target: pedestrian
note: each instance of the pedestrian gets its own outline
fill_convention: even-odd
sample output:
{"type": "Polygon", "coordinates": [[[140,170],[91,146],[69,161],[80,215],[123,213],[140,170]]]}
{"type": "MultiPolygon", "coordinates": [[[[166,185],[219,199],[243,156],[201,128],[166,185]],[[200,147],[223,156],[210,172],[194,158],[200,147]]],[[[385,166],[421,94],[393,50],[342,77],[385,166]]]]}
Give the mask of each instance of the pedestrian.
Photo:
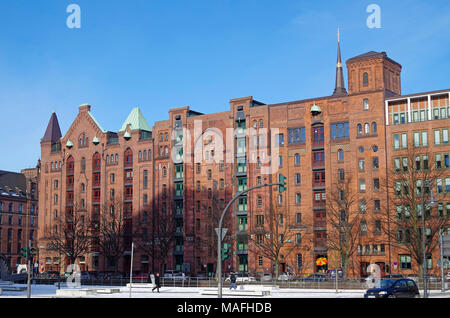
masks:
{"type": "Polygon", "coordinates": [[[152,290],[153,293],[156,288],[158,293],[159,293],[159,290],[161,286],[160,285],[160,280],[159,273],[156,273],[155,278],[155,286],[152,290]]]}
{"type": "Polygon", "coordinates": [[[237,289],[236,282],[236,277],[234,273],[232,273],[230,277],[231,286],[230,284],[230,290],[234,288],[235,290],[237,289]]]}

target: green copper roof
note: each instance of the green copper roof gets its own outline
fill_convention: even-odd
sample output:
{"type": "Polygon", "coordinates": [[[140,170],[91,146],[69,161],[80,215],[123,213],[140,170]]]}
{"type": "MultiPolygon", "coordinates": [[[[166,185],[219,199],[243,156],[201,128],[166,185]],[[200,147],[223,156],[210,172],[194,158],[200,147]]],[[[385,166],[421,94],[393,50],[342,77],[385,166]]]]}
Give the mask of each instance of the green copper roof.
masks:
{"type": "Polygon", "coordinates": [[[139,108],[137,107],[132,110],[123,124],[119,132],[122,132],[126,130],[127,125],[130,125],[131,130],[140,130],[151,131],[151,129],[139,108]]]}

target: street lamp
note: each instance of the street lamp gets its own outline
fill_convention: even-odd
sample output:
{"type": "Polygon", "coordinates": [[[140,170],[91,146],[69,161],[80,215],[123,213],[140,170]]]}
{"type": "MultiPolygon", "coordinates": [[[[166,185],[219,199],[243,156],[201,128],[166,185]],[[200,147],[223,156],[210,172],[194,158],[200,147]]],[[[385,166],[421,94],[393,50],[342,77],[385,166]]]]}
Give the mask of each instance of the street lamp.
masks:
{"type": "Polygon", "coordinates": [[[430,187],[429,188],[430,195],[430,199],[427,204],[431,207],[435,205],[437,201],[435,199],[433,195],[433,190],[428,181],[423,182],[426,183],[422,186],[421,201],[422,211],[421,216],[422,230],[422,248],[423,256],[422,254],[423,260],[422,264],[423,270],[423,279],[424,293],[423,298],[428,298],[427,283],[427,267],[426,250],[426,246],[425,223],[425,208],[424,191],[425,185],[430,187]]]}

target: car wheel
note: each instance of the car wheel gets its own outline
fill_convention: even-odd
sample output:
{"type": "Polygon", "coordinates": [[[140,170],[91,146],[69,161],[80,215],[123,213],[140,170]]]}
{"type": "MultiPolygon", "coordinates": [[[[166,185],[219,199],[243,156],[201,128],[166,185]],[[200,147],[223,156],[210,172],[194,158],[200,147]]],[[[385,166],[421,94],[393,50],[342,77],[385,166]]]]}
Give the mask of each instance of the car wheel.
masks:
{"type": "Polygon", "coordinates": [[[392,294],[387,297],[389,298],[396,298],[396,295],[394,294],[392,294]]]}

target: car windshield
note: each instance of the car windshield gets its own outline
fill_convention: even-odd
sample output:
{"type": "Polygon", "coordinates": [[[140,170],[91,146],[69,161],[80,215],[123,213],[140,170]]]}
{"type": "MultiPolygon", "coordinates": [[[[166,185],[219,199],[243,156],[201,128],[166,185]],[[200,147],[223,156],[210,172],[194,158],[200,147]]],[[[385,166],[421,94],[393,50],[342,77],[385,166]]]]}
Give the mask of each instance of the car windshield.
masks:
{"type": "Polygon", "coordinates": [[[380,286],[380,288],[387,288],[391,286],[394,282],[393,280],[382,280],[380,286]]]}

